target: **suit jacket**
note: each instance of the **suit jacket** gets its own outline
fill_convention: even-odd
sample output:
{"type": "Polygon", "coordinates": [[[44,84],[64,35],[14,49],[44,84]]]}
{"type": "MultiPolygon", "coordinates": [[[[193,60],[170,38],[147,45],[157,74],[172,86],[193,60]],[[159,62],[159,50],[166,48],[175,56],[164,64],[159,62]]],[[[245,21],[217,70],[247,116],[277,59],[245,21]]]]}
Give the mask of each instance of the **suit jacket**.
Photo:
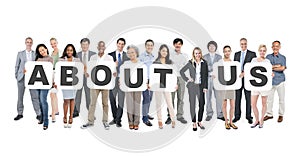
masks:
{"type": "MultiPolygon", "coordinates": [[[[96,52],[90,51],[88,51],[88,61],[90,61],[91,56],[96,54],[96,52]]],[[[82,53],[84,52],[80,51],[77,55],[78,55],[78,57],[82,63],[82,53]]]]}
{"type": "MultiPolygon", "coordinates": [[[[122,63],[117,66],[117,71],[119,71],[119,69],[118,69],[125,61],[129,60],[128,56],[127,56],[126,52],[123,51],[122,59],[122,63]]],[[[113,61],[116,62],[117,60],[116,55],[116,51],[114,51],[108,54],[109,55],[113,57],[113,61]]]]}
{"type": "MultiPolygon", "coordinates": [[[[250,63],[252,60],[252,59],[256,57],[256,53],[249,50],[247,50],[246,55],[244,59],[243,68],[246,63],[250,63]]],[[[242,51],[239,51],[235,53],[234,57],[234,61],[236,61],[240,62],[241,52],[242,51]]]]}
{"type": "MultiPolygon", "coordinates": [[[[25,63],[27,62],[26,50],[22,51],[18,52],[18,53],[15,66],[15,77],[17,80],[18,81],[22,80],[22,79],[24,76],[25,63]]],[[[36,55],[36,54],[33,50],[32,56],[31,56],[33,60],[35,59],[36,55]]]]}
{"type": "Polygon", "coordinates": [[[214,59],[212,62],[211,59],[209,52],[207,55],[206,53],[203,57],[205,61],[206,60],[208,67],[208,71],[210,74],[213,70],[213,64],[217,62],[222,59],[222,56],[216,53],[215,54],[214,59]]]}
{"type": "MultiPolygon", "coordinates": [[[[189,80],[187,76],[185,74],[186,70],[189,70],[190,76],[193,80],[195,80],[196,72],[196,63],[191,61],[190,59],[187,64],[180,70],[180,74],[183,79],[183,80],[187,81],[189,80]]],[[[201,86],[202,84],[203,88],[206,88],[207,90],[208,86],[208,68],[207,61],[205,60],[202,61],[201,62],[201,86]]],[[[188,82],[187,87],[189,87],[189,83],[188,82]]]]}

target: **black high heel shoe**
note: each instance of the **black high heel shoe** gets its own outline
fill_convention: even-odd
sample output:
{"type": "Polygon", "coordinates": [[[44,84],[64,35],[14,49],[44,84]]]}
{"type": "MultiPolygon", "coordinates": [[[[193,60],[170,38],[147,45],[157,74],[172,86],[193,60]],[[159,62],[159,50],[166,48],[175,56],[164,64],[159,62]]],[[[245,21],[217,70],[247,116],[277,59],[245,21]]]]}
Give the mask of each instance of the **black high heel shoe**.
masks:
{"type": "Polygon", "coordinates": [[[195,122],[193,125],[193,131],[197,131],[197,126],[195,122]]]}
{"type": "Polygon", "coordinates": [[[45,126],[44,125],[43,130],[47,130],[48,128],[48,126],[45,126]]]}
{"type": "Polygon", "coordinates": [[[258,126],[259,125],[261,124],[258,122],[256,124],[251,126],[251,128],[254,128],[258,126]]]}
{"type": "Polygon", "coordinates": [[[206,128],[204,126],[199,123],[201,122],[199,122],[197,123],[200,128],[200,129],[204,130],[206,128]]]}

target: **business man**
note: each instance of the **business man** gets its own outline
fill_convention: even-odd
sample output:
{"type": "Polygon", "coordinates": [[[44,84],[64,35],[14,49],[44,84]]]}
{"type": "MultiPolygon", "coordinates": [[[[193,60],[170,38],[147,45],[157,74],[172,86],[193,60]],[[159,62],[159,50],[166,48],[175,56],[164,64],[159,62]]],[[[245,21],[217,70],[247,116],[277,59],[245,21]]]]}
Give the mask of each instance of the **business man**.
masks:
{"type": "Polygon", "coordinates": [[[212,104],[212,92],[214,92],[215,100],[216,98],[216,103],[217,119],[219,119],[225,121],[222,111],[222,101],[218,95],[219,91],[214,88],[213,81],[212,72],[213,74],[213,64],[217,62],[222,59],[222,56],[216,53],[217,48],[217,44],[215,41],[211,41],[207,44],[207,48],[209,52],[209,53],[204,55],[203,57],[206,61],[208,65],[208,91],[206,94],[207,99],[206,112],[207,115],[205,120],[209,122],[212,118],[214,111],[213,113],[212,104]]]}
{"type": "MultiPolygon", "coordinates": [[[[35,52],[32,50],[33,40],[31,37],[27,37],[25,40],[26,49],[18,53],[15,66],[15,77],[17,81],[18,90],[18,94],[17,109],[18,115],[13,119],[16,120],[16,121],[22,118],[23,118],[23,114],[24,106],[23,101],[25,89],[24,75],[25,73],[25,63],[28,61],[34,61],[36,56],[35,52]]],[[[41,112],[39,103],[39,99],[37,90],[31,89],[29,89],[33,106],[36,114],[37,115],[36,119],[39,120],[41,120],[41,112]]]]}
{"type": "Polygon", "coordinates": [[[122,127],[121,120],[123,114],[124,100],[125,94],[119,87],[119,82],[120,66],[126,61],[130,59],[127,56],[126,52],[123,51],[123,49],[126,44],[126,42],[124,38],[119,38],[117,41],[117,50],[116,50],[108,54],[113,57],[113,61],[116,63],[117,73],[117,77],[115,81],[115,87],[111,90],[109,92],[109,96],[111,107],[113,118],[113,120],[108,124],[112,125],[116,124],[117,127],[122,127]],[[116,103],[116,96],[118,96],[118,103],[116,103]]]}
{"type": "MultiPolygon", "coordinates": [[[[183,40],[181,38],[177,38],[173,40],[173,45],[175,49],[175,51],[170,53],[170,57],[176,68],[177,81],[178,89],[174,92],[172,92],[172,103],[174,108],[174,105],[175,93],[177,93],[177,112],[176,117],[177,115],[177,120],[184,124],[188,123],[187,122],[184,118],[183,115],[184,111],[183,110],[184,102],[183,102],[185,87],[185,82],[180,75],[179,71],[181,70],[184,65],[185,67],[186,62],[188,62],[188,58],[186,54],[181,52],[181,48],[183,44],[183,40]]],[[[168,110],[168,117],[166,121],[165,120],[165,124],[169,124],[171,123],[171,119],[168,110]]]]}
{"type": "MultiPolygon", "coordinates": [[[[96,54],[95,52],[89,50],[90,40],[87,38],[83,38],[80,42],[82,50],[78,53],[78,57],[83,64],[84,66],[85,74],[86,72],[86,66],[91,57],[92,56],[96,54]]],[[[73,118],[78,117],[80,112],[81,99],[82,95],[82,88],[79,90],[77,90],[75,100],[75,106],[73,116],[73,118]]],[[[91,101],[90,96],[90,90],[87,85],[87,80],[86,76],[83,75],[84,79],[83,80],[83,87],[85,92],[86,104],[86,108],[89,109],[90,101],[91,101]]]]}
{"type": "Polygon", "coordinates": [[[272,47],[273,53],[266,56],[267,59],[269,59],[272,65],[272,69],[274,74],[274,76],[272,80],[272,88],[268,96],[267,103],[267,113],[265,117],[264,116],[264,121],[268,120],[273,118],[273,107],[274,97],[275,91],[277,91],[279,99],[279,116],[277,122],[282,122],[285,109],[285,76],[284,72],[286,68],[286,57],[280,53],[279,52],[281,45],[280,41],[275,41],[272,43],[272,47]]]}
{"type": "MultiPolygon", "coordinates": [[[[244,86],[244,78],[242,78],[242,85],[240,89],[236,90],[235,112],[235,117],[233,120],[233,122],[238,122],[236,121],[240,120],[241,114],[241,106],[242,90],[244,90],[245,97],[246,101],[246,119],[247,119],[249,124],[252,124],[253,122],[253,118],[251,115],[251,91],[246,90],[244,86]]],[[[242,38],[241,37],[240,42],[241,51],[235,53],[234,57],[234,61],[236,61],[240,62],[241,66],[241,71],[244,72],[244,66],[246,63],[250,63],[252,59],[256,57],[256,53],[251,51],[247,49],[247,40],[246,38],[242,38]]]]}

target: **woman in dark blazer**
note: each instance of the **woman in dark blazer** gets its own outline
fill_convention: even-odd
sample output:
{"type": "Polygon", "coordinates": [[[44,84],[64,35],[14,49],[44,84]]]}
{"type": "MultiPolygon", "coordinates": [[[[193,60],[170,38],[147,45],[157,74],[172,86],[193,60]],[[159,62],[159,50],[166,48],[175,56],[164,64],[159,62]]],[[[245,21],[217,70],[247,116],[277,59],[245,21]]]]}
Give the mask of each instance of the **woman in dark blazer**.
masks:
{"type": "Polygon", "coordinates": [[[205,98],[204,94],[207,90],[208,86],[208,67],[207,63],[202,57],[202,51],[199,47],[195,47],[192,54],[193,58],[190,60],[188,62],[180,71],[180,73],[183,79],[187,82],[187,86],[189,95],[190,107],[190,112],[193,124],[193,130],[197,132],[197,125],[201,128],[199,129],[205,129],[201,122],[202,122],[203,115],[205,102],[205,98]],[[198,123],[196,124],[196,112],[195,114],[196,106],[196,96],[198,97],[199,103],[198,119],[198,123]],[[185,73],[188,69],[190,74],[188,78],[185,74],[185,73]]]}

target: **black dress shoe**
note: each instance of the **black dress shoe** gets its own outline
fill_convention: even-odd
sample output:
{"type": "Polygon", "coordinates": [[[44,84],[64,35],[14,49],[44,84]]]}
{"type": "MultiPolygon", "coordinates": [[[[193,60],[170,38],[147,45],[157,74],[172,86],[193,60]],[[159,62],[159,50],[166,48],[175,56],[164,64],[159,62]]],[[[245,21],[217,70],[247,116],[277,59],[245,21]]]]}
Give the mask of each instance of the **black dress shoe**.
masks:
{"type": "Polygon", "coordinates": [[[75,118],[79,116],[79,113],[74,113],[73,116],[73,118],[75,118]]]}
{"type": "Polygon", "coordinates": [[[155,119],[153,118],[155,117],[153,117],[149,115],[148,114],[148,119],[151,120],[155,119]]]}
{"type": "Polygon", "coordinates": [[[233,124],[234,123],[240,120],[240,118],[234,118],[233,120],[233,124]]]}
{"type": "Polygon", "coordinates": [[[24,117],[22,116],[24,115],[18,115],[13,119],[16,121],[24,117]]]}
{"type": "Polygon", "coordinates": [[[187,122],[183,117],[179,118],[177,120],[184,124],[188,123],[187,122]]]}
{"type": "Polygon", "coordinates": [[[148,126],[152,126],[152,123],[149,121],[143,123],[148,126]]]}
{"type": "Polygon", "coordinates": [[[109,125],[113,125],[116,124],[115,120],[111,120],[113,121],[109,122],[109,125]]]}
{"type": "Polygon", "coordinates": [[[224,121],[225,121],[225,118],[223,117],[217,117],[217,119],[224,121]]]}
{"type": "Polygon", "coordinates": [[[171,124],[171,118],[169,116],[165,122],[165,124],[171,124]]]}
{"type": "Polygon", "coordinates": [[[42,118],[42,116],[41,115],[37,115],[36,118],[37,120],[41,120],[42,118]]]}
{"type": "Polygon", "coordinates": [[[250,118],[245,118],[247,119],[249,124],[252,124],[253,122],[254,121],[250,118]]]}
{"type": "Polygon", "coordinates": [[[212,116],[207,116],[205,120],[208,121],[210,121],[212,118],[212,116]]]}
{"type": "Polygon", "coordinates": [[[38,124],[43,124],[43,121],[41,120],[39,120],[38,124]]]}
{"type": "Polygon", "coordinates": [[[120,127],[118,128],[122,127],[122,126],[121,122],[117,122],[116,125],[116,127],[120,127]]]}

